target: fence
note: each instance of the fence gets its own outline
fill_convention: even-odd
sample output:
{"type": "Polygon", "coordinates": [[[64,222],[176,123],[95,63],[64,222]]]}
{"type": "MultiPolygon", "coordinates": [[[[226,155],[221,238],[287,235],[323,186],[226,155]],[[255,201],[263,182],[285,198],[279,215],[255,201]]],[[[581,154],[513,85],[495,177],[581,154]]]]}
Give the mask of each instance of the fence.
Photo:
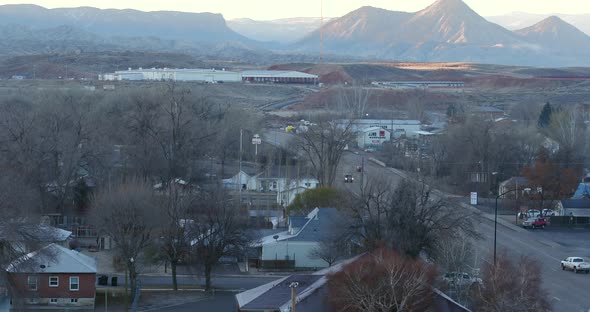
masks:
{"type": "Polygon", "coordinates": [[[577,227],[581,226],[590,227],[590,217],[574,216],[552,216],[549,221],[551,225],[552,226],[573,227],[577,227]]]}
{"type": "Polygon", "coordinates": [[[295,267],[295,261],[293,260],[261,260],[260,262],[260,266],[262,269],[269,270],[293,270],[295,267]]]}

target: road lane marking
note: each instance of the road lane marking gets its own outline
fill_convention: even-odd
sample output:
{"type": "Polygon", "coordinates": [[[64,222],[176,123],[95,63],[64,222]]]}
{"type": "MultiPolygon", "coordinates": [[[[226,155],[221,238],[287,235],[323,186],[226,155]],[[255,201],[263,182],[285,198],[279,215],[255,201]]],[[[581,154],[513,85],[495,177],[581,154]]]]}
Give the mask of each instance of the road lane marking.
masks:
{"type": "Polygon", "coordinates": [[[553,299],[557,301],[561,301],[562,300],[557,297],[553,297],[553,299]]]}

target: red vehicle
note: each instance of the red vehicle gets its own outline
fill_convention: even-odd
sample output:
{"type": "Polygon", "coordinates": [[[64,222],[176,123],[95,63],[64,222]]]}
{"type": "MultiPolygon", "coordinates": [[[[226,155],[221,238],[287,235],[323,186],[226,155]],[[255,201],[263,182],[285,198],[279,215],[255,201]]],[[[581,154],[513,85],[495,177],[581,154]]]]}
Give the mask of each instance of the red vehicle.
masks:
{"type": "Polygon", "coordinates": [[[547,224],[547,222],[545,218],[529,218],[523,222],[522,225],[525,228],[529,227],[533,229],[539,228],[544,229],[547,224]]]}

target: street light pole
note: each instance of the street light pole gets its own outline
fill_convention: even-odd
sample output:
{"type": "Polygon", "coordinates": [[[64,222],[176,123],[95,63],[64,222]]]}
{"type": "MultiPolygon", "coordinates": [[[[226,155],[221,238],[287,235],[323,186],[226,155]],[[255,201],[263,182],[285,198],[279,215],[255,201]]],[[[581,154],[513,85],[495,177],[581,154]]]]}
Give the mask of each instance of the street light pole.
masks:
{"type": "MultiPolygon", "coordinates": [[[[518,188],[514,188],[516,189],[509,190],[503,193],[497,195],[495,201],[495,205],[494,232],[494,243],[493,260],[494,268],[496,265],[496,261],[497,241],[497,226],[498,206],[498,199],[502,196],[509,193],[513,192],[518,191],[518,188]]],[[[530,191],[530,188],[526,188],[523,190],[527,191],[530,191]]]]}

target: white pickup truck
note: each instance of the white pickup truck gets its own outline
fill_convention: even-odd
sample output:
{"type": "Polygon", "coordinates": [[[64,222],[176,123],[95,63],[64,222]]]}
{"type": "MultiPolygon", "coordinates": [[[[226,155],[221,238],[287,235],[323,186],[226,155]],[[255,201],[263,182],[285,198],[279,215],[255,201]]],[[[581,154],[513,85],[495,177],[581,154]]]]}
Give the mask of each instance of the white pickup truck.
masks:
{"type": "Polygon", "coordinates": [[[579,271],[585,271],[586,274],[590,273],[590,264],[584,261],[584,259],[580,257],[569,257],[564,260],[561,261],[561,266],[562,270],[570,269],[577,273],[579,271]]]}

